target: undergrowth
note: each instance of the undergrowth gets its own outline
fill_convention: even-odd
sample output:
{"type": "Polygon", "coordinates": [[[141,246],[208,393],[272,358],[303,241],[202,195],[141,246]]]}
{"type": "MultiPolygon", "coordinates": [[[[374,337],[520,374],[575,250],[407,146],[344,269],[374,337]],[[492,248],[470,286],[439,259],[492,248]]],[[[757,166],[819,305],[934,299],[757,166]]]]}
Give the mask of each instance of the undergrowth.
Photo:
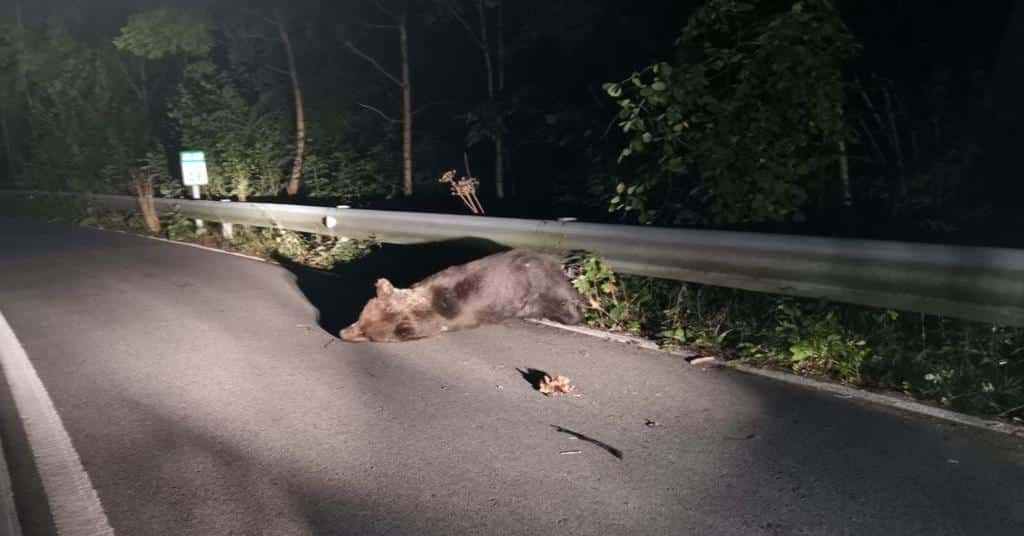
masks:
{"type": "Polygon", "coordinates": [[[778,296],[710,286],[615,274],[595,256],[573,258],[570,269],[574,284],[592,305],[586,316],[592,326],[652,338],[664,347],[684,348],[723,356],[759,366],[780,367],[802,374],[823,377],[862,387],[894,390],[955,410],[984,415],[1006,417],[1024,423],[1024,330],[928,315],[870,308],[824,301],[778,296]]]}

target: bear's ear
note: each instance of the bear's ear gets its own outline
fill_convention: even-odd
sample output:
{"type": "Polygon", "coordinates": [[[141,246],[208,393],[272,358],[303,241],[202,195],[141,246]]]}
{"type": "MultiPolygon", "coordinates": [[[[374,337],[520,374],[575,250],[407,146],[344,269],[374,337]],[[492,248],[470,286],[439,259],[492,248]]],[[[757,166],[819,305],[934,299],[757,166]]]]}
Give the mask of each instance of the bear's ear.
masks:
{"type": "Polygon", "coordinates": [[[393,286],[389,280],[385,278],[381,278],[377,280],[376,285],[377,296],[382,298],[388,296],[395,290],[393,286]]]}

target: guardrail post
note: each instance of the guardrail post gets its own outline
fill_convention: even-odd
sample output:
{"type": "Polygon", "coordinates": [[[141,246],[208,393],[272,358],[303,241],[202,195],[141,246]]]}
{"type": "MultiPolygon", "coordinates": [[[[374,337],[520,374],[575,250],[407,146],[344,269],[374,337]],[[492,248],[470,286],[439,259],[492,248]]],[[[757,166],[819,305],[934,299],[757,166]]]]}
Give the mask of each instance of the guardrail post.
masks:
{"type": "MultiPolygon", "coordinates": [[[[200,199],[200,189],[199,185],[192,185],[192,197],[197,200],[200,199]]],[[[205,226],[203,220],[196,218],[195,222],[197,229],[201,229],[205,226]]]]}
{"type": "MultiPolygon", "coordinates": [[[[221,226],[222,230],[222,234],[223,238],[230,240],[234,239],[233,227],[233,223],[227,222],[222,222],[221,226]]],[[[225,203],[229,203],[232,201],[229,199],[224,199],[220,201],[225,203]]]]}
{"type": "MultiPolygon", "coordinates": [[[[335,218],[329,215],[328,215],[323,218],[322,222],[325,227],[332,229],[337,226],[337,222],[335,218]]],[[[338,238],[340,242],[347,242],[351,239],[348,237],[342,236],[338,238]]],[[[351,207],[348,205],[337,205],[336,208],[339,209],[348,209],[351,207]]]]}

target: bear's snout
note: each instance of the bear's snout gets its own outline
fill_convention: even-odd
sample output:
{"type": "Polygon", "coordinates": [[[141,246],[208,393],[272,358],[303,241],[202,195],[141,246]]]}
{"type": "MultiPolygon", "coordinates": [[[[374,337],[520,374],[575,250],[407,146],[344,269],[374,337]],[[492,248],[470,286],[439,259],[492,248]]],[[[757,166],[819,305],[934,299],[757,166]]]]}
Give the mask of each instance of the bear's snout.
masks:
{"type": "Polygon", "coordinates": [[[368,341],[368,339],[357,322],[352,324],[341,330],[339,334],[341,339],[350,342],[363,342],[368,341]]]}

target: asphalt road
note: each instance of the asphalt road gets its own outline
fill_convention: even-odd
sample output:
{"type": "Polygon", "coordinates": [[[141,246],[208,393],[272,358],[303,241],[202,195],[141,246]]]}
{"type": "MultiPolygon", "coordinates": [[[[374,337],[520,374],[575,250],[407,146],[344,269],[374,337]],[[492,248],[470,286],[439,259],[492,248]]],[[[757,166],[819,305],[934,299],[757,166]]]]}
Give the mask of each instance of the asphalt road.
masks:
{"type": "MultiPolygon", "coordinates": [[[[517,321],[405,344],[346,344],[327,331],[356,316],[375,276],[411,277],[410,267],[432,268],[440,261],[422,248],[390,248],[334,277],[127,235],[62,226],[0,221],[0,307],[44,384],[117,535],[467,534],[736,535],[1024,535],[1024,440],[941,423],[729,370],[691,366],[679,358],[517,321]],[[519,371],[531,368],[572,377],[582,396],[547,398],[537,392],[519,371]],[[617,452],[575,437],[565,429],[601,441],[617,452]]],[[[0,382],[0,428],[25,535],[56,534],[41,479],[7,381],[0,382]]]]}

